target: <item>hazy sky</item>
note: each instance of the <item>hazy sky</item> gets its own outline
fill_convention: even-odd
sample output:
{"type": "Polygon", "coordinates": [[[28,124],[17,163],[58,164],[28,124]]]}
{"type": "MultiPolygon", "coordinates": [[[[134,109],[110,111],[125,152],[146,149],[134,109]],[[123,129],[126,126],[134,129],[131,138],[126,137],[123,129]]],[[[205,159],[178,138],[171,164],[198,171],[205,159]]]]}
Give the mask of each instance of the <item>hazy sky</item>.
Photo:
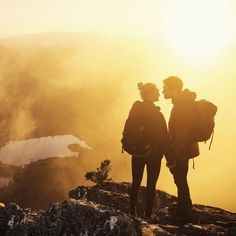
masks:
{"type": "Polygon", "coordinates": [[[164,1],[152,0],[68,0],[23,0],[19,1],[15,0],[0,0],[0,38],[13,36],[46,32],[101,32],[110,34],[129,35],[151,39],[159,43],[164,43],[164,47],[170,48],[171,47],[185,56],[198,57],[207,57],[223,50],[231,45],[236,40],[236,2],[232,0],[201,0],[197,1],[181,0],[168,0],[164,1]]]}
{"type": "Polygon", "coordinates": [[[151,0],[60,0],[0,0],[0,33],[2,37],[6,37],[23,34],[28,34],[41,32],[62,31],[101,31],[110,33],[127,34],[135,34],[141,36],[146,34],[151,35],[161,35],[175,24],[177,30],[185,31],[189,27],[194,27],[197,32],[200,23],[203,31],[223,30],[222,34],[231,30],[233,22],[229,22],[234,18],[236,2],[232,0],[201,0],[197,1],[179,0],[167,0],[165,1],[151,0]],[[194,24],[190,24],[185,18],[191,16],[194,24]],[[180,24],[184,24],[185,29],[180,29],[180,24]]]}
{"type": "Polygon", "coordinates": [[[14,0],[1,0],[0,18],[1,26],[0,28],[2,37],[12,36],[14,35],[53,31],[99,31],[117,33],[126,33],[131,34],[139,32],[149,32],[146,25],[159,27],[161,18],[161,12],[165,9],[165,5],[163,6],[158,1],[116,0],[65,0],[44,0],[40,1],[34,0],[24,0],[20,1],[14,0]]]}
{"type": "MultiPolygon", "coordinates": [[[[215,102],[219,109],[216,118],[216,130],[211,152],[207,150],[207,145],[201,144],[201,155],[196,161],[197,167],[195,171],[190,171],[189,178],[194,201],[206,204],[220,206],[236,212],[236,206],[235,202],[236,194],[235,186],[236,178],[235,168],[236,158],[235,140],[236,128],[235,122],[236,118],[235,104],[236,98],[236,72],[235,68],[236,54],[236,0],[230,0],[168,0],[164,1],[158,0],[23,0],[0,0],[0,38],[46,32],[101,32],[111,34],[129,35],[153,40],[161,49],[158,56],[159,64],[152,64],[149,68],[158,68],[158,70],[147,71],[147,77],[156,82],[157,78],[163,78],[172,74],[183,78],[186,86],[196,91],[199,98],[205,98],[215,102]]],[[[161,174],[159,183],[161,188],[172,193],[176,193],[171,178],[161,174]]],[[[166,101],[161,101],[161,105],[166,116],[168,111],[166,101]]],[[[135,87],[137,81],[131,81],[135,87]]]]}

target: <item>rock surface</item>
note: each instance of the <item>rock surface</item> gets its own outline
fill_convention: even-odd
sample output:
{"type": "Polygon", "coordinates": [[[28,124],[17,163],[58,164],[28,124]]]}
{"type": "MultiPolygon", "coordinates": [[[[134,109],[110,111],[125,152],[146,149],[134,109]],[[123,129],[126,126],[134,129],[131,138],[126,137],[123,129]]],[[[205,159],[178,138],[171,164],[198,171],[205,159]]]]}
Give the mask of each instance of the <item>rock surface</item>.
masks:
{"type": "Polygon", "coordinates": [[[195,204],[193,210],[194,217],[191,222],[179,224],[173,222],[169,214],[171,206],[176,200],[176,197],[168,194],[162,191],[156,191],[156,196],[155,207],[153,213],[154,218],[151,220],[145,220],[144,215],[145,193],[146,187],[140,187],[138,206],[137,217],[130,216],[128,213],[129,209],[129,199],[130,183],[125,183],[106,182],[92,187],[81,186],[69,192],[69,199],[61,203],[55,203],[50,206],[47,211],[32,211],[29,209],[24,209],[13,203],[8,204],[0,208],[0,235],[12,236],[15,235],[39,235],[70,236],[74,235],[83,236],[117,235],[124,236],[154,235],[158,236],[179,235],[236,235],[236,214],[225,211],[225,210],[213,207],[200,205],[195,204]]]}

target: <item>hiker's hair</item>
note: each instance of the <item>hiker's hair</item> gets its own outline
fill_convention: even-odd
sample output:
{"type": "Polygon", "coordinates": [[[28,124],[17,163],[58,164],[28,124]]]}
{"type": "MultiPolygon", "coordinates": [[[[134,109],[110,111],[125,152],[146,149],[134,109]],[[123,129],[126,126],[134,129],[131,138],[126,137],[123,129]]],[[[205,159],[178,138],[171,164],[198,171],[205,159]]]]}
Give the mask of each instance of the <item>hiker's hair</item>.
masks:
{"type": "Polygon", "coordinates": [[[137,86],[140,91],[141,98],[144,100],[146,100],[146,99],[149,95],[151,93],[155,90],[158,90],[157,86],[153,83],[145,83],[145,84],[141,82],[140,81],[137,85],[137,86]]]}
{"type": "Polygon", "coordinates": [[[180,91],[181,91],[183,87],[183,83],[181,79],[176,76],[171,76],[163,80],[163,82],[168,88],[172,89],[176,89],[180,91]]]}

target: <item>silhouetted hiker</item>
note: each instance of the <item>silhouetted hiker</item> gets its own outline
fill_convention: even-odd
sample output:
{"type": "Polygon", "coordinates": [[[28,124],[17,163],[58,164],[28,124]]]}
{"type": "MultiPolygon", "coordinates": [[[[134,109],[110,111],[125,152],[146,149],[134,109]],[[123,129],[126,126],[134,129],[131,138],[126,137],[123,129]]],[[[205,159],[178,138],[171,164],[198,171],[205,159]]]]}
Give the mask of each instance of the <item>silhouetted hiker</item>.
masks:
{"type": "Polygon", "coordinates": [[[171,170],[174,177],[174,180],[178,190],[178,200],[175,211],[174,215],[181,219],[187,219],[191,211],[192,205],[189,188],[187,180],[188,168],[188,163],[190,158],[193,158],[199,155],[199,150],[198,143],[191,141],[191,133],[193,129],[194,119],[196,113],[194,109],[194,103],[196,96],[195,92],[190,92],[188,89],[182,90],[183,86],[182,80],[175,76],[171,76],[164,80],[163,92],[165,99],[172,99],[173,107],[171,112],[168,127],[169,125],[170,146],[173,153],[173,156],[176,161],[176,167],[171,170]]]}
{"type": "MultiPolygon", "coordinates": [[[[155,187],[160,172],[161,160],[164,154],[166,154],[169,149],[169,140],[166,122],[161,112],[159,107],[155,106],[154,102],[158,101],[160,94],[155,84],[149,83],[138,83],[138,89],[140,90],[140,94],[143,101],[136,101],[133,105],[129,113],[128,119],[126,121],[122,139],[123,149],[132,155],[132,186],[130,194],[130,213],[135,216],[136,210],[138,191],[142,180],[145,164],[147,169],[147,182],[146,205],[146,209],[145,213],[147,217],[151,216],[152,211],[155,198],[155,187]]],[[[172,161],[167,158],[169,164],[172,161]]]]}

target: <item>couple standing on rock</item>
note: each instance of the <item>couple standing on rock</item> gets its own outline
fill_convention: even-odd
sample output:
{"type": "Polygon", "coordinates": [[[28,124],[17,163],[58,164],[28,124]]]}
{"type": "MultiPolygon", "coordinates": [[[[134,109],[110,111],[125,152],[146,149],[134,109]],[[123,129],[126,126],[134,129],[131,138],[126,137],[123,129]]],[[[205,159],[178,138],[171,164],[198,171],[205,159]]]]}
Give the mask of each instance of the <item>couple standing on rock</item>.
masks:
{"type": "Polygon", "coordinates": [[[132,155],[132,186],[130,194],[130,214],[135,215],[136,211],[138,190],[140,186],[143,175],[145,164],[147,169],[147,183],[146,206],[145,217],[151,217],[155,198],[155,187],[160,172],[161,160],[164,154],[167,161],[167,166],[172,174],[178,190],[178,201],[173,214],[180,219],[187,219],[191,211],[192,205],[187,179],[189,159],[199,155],[199,150],[198,143],[191,141],[190,137],[195,113],[193,104],[197,95],[187,89],[183,90],[183,81],[174,75],[163,80],[163,92],[165,99],[171,99],[173,106],[168,125],[168,129],[163,115],[160,111],[160,107],[156,106],[154,102],[158,101],[160,94],[158,89],[154,83],[139,83],[138,86],[142,100],[134,103],[129,113],[128,119],[126,121],[122,139],[123,149],[132,155]]]}

